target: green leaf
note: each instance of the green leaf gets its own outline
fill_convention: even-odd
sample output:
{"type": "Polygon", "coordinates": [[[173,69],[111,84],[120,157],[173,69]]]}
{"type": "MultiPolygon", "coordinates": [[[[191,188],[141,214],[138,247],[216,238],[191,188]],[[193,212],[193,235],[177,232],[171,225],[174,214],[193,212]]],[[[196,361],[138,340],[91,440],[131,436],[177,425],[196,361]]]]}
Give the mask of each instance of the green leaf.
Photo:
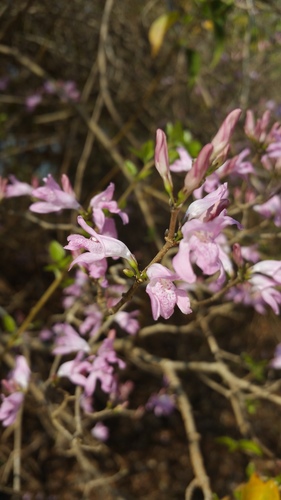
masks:
{"type": "Polygon", "coordinates": [[[251,440],[242,439],[238,442],[240,450],[243,451],[248,452],[252,454],[252,455],[259,456],[259,457],[263,456],[263,452],[261,448],[258,444],[251,440]]]}
{"type": "Polygon", "coordinates": [[[132,175],[134,178],[137,175],[138,171],[138,170],[136,166],[132,161],[128,160],[126,160],[125,163],[125,167],[128,173],[132,175]]]}
{"type": "Polygon", "coordinates": [[[2,322],[4,331],[8,333],[14,333],[17,327],[16,323],[12,316],[11,316],[8,314],[4,314],[2,317],[2,322]]]}
{"type": "Polygon", "coordinates": [[[53,262],[57,262],[61,261],[64,258],[66,253],[64,249],[61,244],[54,240],[50,243],[49,248],[49,254],[53,262]]]}
{"type": "Polygon", "coordinates": [[[228,436],[223,436],[215,440],[219,443],[224,445],[228,447],[229,452],[241,451],[246,453],[250,453],[252,455],[259,456],[259,457],[263,455],[263,454],[262,450],[258,444],[251,440],[242,439],[240,440],[235,440],[233,439],[228,436]]]}

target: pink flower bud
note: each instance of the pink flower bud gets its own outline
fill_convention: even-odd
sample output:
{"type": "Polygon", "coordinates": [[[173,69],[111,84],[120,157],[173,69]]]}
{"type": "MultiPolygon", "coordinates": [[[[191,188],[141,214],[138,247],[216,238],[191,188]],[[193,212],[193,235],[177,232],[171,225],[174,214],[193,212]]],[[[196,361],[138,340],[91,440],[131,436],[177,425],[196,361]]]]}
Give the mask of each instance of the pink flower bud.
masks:
{"type": "Polygon", "coordinates": [[[219,130],[215,136],[212,141],[213,148],[213,152],[211,158],[211,160],[217,164],[221,165],[225,161],[229,148],[229,142],[242,111],[239,109],[235,109],[228,115],[222,124],[219,130]]]}
{"type": "Polygon", "coordinates": [[[241,248],[240,244],[238,243],[234,243],[232,248],[233,258],[234,261],[238,267],[242,267],[244,262],[242,255],[241,248]]]}
{"type": "Polygon", "coordinates": [[[173,185],[171,176],[170,172],[169,163],[168,151],[166,137],[165,133],[161,129],[157,129],[156,135],[155,158],[155,165],[161,177],[163,178],[166,191],[170,194],[172,193],[173,185]]]}
{"type": "Polygon", "coordinates": [[[208,144],[203,147],[193,165],[191,169],[187,174],[184,181],[184,190],[186,193],[190,193],[199,186],[205,175],[210,165],[210,158],[213,151],[213,144],[208,144]]]}

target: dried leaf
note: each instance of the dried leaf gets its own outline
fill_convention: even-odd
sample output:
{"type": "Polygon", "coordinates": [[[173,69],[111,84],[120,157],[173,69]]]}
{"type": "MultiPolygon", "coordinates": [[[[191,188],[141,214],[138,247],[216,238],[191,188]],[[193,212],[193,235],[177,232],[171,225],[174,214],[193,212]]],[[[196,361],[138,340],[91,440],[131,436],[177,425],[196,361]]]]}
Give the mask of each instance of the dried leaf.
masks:
{"type": "Polygon", "coordinates": [[[278,488],[276,484],[273,479],[271,479],[265,482],[262,481],[257,474],[253,474],[248,482],[240,488],[241,496],[241,500],[280,500],[280,496],[278,488]]]}
{"type": "Polygon", "coordinates": [[[152,57],[156,57],[163,43],[165,35],[171,26],[177,21],[178,17],[178,12],[167,13],[162,15],[155,20],[151,25],[148,34],[149,41],[151,46],[151,53],[152,57]]]}

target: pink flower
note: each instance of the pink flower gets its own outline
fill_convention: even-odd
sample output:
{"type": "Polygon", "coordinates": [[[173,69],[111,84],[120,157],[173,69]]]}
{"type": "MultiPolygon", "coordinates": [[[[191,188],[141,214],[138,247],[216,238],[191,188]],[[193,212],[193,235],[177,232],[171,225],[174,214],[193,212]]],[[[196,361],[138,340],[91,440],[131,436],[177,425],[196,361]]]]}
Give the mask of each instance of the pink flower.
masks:
{"type": "Polygon", "coordinates": [[[21,356],[17,356],[14,369],[11,373],[9,378],[16,384],[16,387],[26,390],[28,386],[30,375],[30,369],[24,356],[20,355],[21,356]]]}
{"type": "Polygon", "coordinates": [[[53,351],[54,354],[69,354],[73,352],[81,351],[87,353],[91,350],[87,342],[82,338],[79,335],[70,324],[66,323],[57,323],[53,328],[54,332],[56,333],[55,348],[53,351]]]}
{"type": "Polygon", "coordinates": [[[121,370],[126,367],[125,363],[116,355],[113,346],[114,334],[116,333],[112,329],[108,338],[104,340],[95,357],[94,358],[89,370],[89,374],[85,386],[85,395],[89,396],[93,394],[95,390],[98,379],[101,385],[101,389],[106,393],[110,394],[117,391],[117,382],[115,377],[113,364],[117,364],[121,370]]]}
{"type": "Polygon", "coordinates": [[[74,360],[69,361],[62,364],[59,369],[57,373],[57,377],[65,377],[69,379],[73,384],[78,385],[84,387],[86,383],[88,373],[91,368],[91,363],[87,360],[82,361],[83,352],[79,352],[76,356],[74,360]]]}
{"type": "Polygon", "coordinates": [[[279,314],[279,307],[281,303],[281,292],[274,287],[281,285],[281,262],[272,260],[273,261],[264,261],[256,263],[256,264],[247,270],[249,276],[247,281],[231,289],[227,294],[227,298],[237,303],[243,302],[246,305],[251,305],[261,314],[266,314],[266,304],[271,307],[275,314],[279,314]]]}
{"type": "Polygon", "coordinates": [[[265,260],[255,264],[252,266],[251,271],[253,274],[258,273],[265,275],[273,279],[276,283],[277,284],[281,285],[281,261],[273,260],[265,260]]]}
{"type": "Polygon", "coordinates": [[[103,230],[106,219],[104,212],[105,209],[112,214],[118,214],[121,218],[124,224],[128,224],[128,215],[119,208],[116,201],[112,200],[115,188],[114,184],[110,183],[106,190],[95,196],[90,200],[90,205],[93,211],[93,220],[96,225],[100,231],[104,234],[103,230]]]}
{"type": "Polygon", "coordinates": [[[36,93],[27,97],[25,103],[28,110],[32,112],[38,106],[42,100],[42,96],[40,93],[36,93]]]}
{"type": "Polygon", "coordinates": [[[164,186],[169,195],[171,195],[173,188],[173,184],[170,172],[168,152],[167,142],[165,133],[161,129],[157,129],[156,134],[155,158],[155,166],[158,171],[164,182],[164,186]]]}
{"type": "Polygon", "coordinates": [[[280,195],[274,195],[274,196],[264,203],[260,205],[256,205],[252,208],[264,217],[267,218],[274,217],[274,222],[277,227],[281,227],[281,199],[280,195]]]}
{"type": "Polygon", "coordinates": [[[135,335],[138,331],[140,327],[139,321],[134,318],[139,315],[139,311],[135,310],[130,312],[122,311],[117,312],[114,319],[115,321],[123,330],[131,335],[135,335]]]}
{"type": "Polygon", "coordinates": [[[210,221],[219,215],[228,205],[227,194],[228,196],[228,188],[227,183],[222,184],[216,190],[210,193],[203,198],[195,201],[191,203],[186,212],[186,218],[189,220],[196,218],[204,222],[210,221]]]}
{"type": "Polygon", "coordinates": [[[219,238],[222,231],[227,225],[237,223],[234,219],[224,215],[224,210],[219,216],[208,222],[203,222],[197,218],[186,222],[182,228],[183,239],[180,241],[179,250],[173,261],[174,268],[180,278],[188,283],[194,283],[196,280],[196,274],[194,273],[192,264],[196,264],[206,275],[212,275],[219,272],[218,282],[220,283],[224,280],[225,272],[224,266],[227,261],[225,253],[221,246],[219,238]]]}
{"type": "Polygon", "coordinates": [[[232,159],[228,160],[216,171],[220,178],[224,177],[228,175],[235,175],[246,179],[249,174],[254,174],[255,172],[252,164],[248,161],[243,160],[251,153],[249,148],[243,150],[240,154],[233,157],[232,159]]]}
{"type": "Polygon", "coordinates": [[[170,171],[175,172],[188,172],[192,167],[192,159],[188,152],[182,147],[176,148],[179,155],[179,159],[175,160],[170,166],[170,171]]]}
{"type": "Polygon", "coordinates": [[[76,199],[68,178],[64,173],[61,179],[62,184],[62,188],[56,183],[51,174],[49,174],[48,177],[43,179],[45,183],[45,187],[40,187],[32,191],[32,196],[44,201],[40,202],[35,202],[29,207],[31,211],[38,213],[46,213],[57,212],[63,209],[73,209],[78,210],[80,206],[76,199]]]}
{"type": "Polygon", "coordinates": [[[23,402],[24,398],[24,394],[21,392],[15,392],[5,397],[6,396],[2,396],[3,400],[0,409],[0,421],[2,421],[2,425],[6,427],[12,425],[16,420],[18,412],[23,402]]]}
{"type": "Polygon", "coordinates": [[[124,243],[117,239],[111,237],[98,234],[87,224],[81,216],[78,216],[77,220],[79,225],[92,236],[89,239],[79,234],[75,234],[68,236],[68,244],[63,248],[73,251],[84,249],[87,251],[74,259],[70,267],[70,269],[76,264],[89,266],[95,262],[108,257],[116,258],[120,257],[128,261],[133,268],[137,268],[137,263],[135,258],[124,243]]]}
{"type": "Polygon", "coordinates": [[[100,327],[102,323],[103,315],[99,308],[96,304],[91,304],[84,309],[85,316],[86,316],[84,320],[81,324],[79,328],[81,335],[85,335],[88,331],[91,338],[92,337],[96,334],[100,327]]]}
{"type": "Polygon", "coordinates": [[[34,189],[34,187],[25,182],[21,182],[13,175],[9,175],[10,184],[7,185],[6,190],[5,197],[8,198],[22,196],[27,195],[31,195],[34,189]]]}
{"type": "Polygon", "coordinates": [[[152,310],[153,319],[157,320],[161,314],[164,319],[168,319],[173,314],[176,304],[184,314],[191,314],[190,301],[184,290],[177,288],[172,281],[179,279],[177,275],[162,265],[157,263],[150,265],[147,271],[147,275],[150,280],[146,288],[146,291],[150,297],[152,310]]]}
{"type": "Polygon", "coordinates": [[[104,442],[109,438],[109,429],[101,422],[97,422],[97,424],[92,428],[91,432],[92,436],[101,441],[104,442]]]}
{"type": "Polygon", "coordinates": [[[2,403],[0,409],[0,418],[3,426],[8,426],[14,423],[17,417],[18,412],[24,400],[24,391],[27,391],[30,375],[30,369],[26,361],[25,357],[20,355],[16,357],[15,367],[9,374],[7,379],[2,379],[2,384],[3,390],[9,395],[2,395],[2,403]]]}

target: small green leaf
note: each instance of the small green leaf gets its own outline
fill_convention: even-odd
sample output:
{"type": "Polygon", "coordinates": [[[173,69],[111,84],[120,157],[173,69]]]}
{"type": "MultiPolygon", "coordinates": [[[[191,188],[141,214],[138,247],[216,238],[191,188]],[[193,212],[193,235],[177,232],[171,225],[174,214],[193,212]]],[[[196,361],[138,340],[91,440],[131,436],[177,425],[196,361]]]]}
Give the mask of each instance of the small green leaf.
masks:
{"type": "Polygon", "coordinates": [[[61,244],[54,240],[50,243],[49,248],[49,254],[53,262],[58,262],[62,260],[65,256],[66,253],[64,249],[61,244]]]}
{"type": "Polygon", "coordinates": [[[259,456],[259,457],[263,456],[263,453],[261,448],[258,444],[251,440],[242,439],[238,441],[239,447],[241,450],[242,451],[248,452],[252,454],[252,455],[259,456]]]}
{"type": "Polygon", "coordinates": [[[4,331],[8,332],[6,333],[14,333],[17,327],[16,323],[12,316],[11,316],[8,314],[4,314],[2,317],[2,322],[4,331]]]}
{"type": "Polygon", "coordinates": [[[134,177],[137,175],[138,171],[137,167],[136,166],[132,161],[128,160],[126,160],[125,163],[125,167],[128,173],[134,177]]]}

